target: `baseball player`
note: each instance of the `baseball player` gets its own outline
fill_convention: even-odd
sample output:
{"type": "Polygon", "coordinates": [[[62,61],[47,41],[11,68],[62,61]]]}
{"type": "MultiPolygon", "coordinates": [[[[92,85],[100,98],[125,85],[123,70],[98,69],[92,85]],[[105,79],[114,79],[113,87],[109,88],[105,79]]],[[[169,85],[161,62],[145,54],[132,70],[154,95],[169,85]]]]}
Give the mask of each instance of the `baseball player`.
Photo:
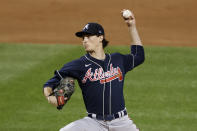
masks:
{"type": "MultiPolygon", "coordinates": [[[[139,36],[136,27],[136,23],[134,15],[132,14],[127,18],[123,17],[125,21],[128,26],[132,40],[131,53],[123,55],[119,53],[107,54],[104,52],[104,48],[107,46],[108,42],[105,37],[104,29],[100,24],[96,23],[90,23],[86,24],[82,31],[76,33],[76,36],[82,38],[82,42],[84,47],[87,54],[76,60],[74,60],[66,64],[59,70],[59,74],[63,77],[69,76],[75,78],[78,82],[82,92],[83,98],[87,112],[87,116],[79,120],[73,122],[60,129],[60,131],[140,131],[129,117],[126,109],[125,104],[123,93],[123,89],[124,81],[126,73],[130,71],[137,66],[143,63],[145,59],[143,47],[139,36]]],[[[54,76],[44,84],[44,94],[49,102],[57,107],[57,99],[53,96],[49,96],[53,91],[53,90],[58,84],[60,80],[56,72],[54,76]]]]}

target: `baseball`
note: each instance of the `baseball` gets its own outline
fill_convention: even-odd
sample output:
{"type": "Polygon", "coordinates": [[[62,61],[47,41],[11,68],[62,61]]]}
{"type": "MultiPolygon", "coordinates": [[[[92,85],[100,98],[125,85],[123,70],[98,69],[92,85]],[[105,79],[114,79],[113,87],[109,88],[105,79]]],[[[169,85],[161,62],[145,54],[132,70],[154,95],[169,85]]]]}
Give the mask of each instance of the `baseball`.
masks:
{"type": "Polygon", "coordinates": [[[132,14],[130,10],[124,10],[122,16],[123,14],[123,17],[127,19],[131,16],[132,16],[132,14]]]}

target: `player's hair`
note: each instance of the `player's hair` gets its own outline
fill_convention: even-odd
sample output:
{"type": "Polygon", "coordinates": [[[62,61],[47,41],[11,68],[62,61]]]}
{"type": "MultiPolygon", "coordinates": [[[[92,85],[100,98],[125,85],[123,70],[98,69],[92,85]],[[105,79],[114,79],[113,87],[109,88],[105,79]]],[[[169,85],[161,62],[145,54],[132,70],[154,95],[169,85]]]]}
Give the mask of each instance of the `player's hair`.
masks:
{"type": "Polygon", "coordinates": [[[103,48],[104,48],[108,45],[109,41],[108,41],[104,38],[102,41],[103,48]]]}

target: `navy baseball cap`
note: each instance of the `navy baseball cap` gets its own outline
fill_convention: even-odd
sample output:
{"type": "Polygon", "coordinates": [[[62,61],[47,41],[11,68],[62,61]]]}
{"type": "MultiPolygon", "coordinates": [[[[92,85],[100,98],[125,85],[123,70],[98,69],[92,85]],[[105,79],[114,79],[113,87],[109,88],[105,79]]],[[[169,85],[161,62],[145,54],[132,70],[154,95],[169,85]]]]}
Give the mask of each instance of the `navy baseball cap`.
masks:
{"type": "Polygon", "coordinates": [[[89,23],[87,24],[86,24],[82,31],[78,32],[77,32],[74,34],[78,37],[83,37],[85,35],[100,35],[98,36],[103,35],[104,35],[104,30],[102,26],[100,24],[96,23],[89,23]]]}

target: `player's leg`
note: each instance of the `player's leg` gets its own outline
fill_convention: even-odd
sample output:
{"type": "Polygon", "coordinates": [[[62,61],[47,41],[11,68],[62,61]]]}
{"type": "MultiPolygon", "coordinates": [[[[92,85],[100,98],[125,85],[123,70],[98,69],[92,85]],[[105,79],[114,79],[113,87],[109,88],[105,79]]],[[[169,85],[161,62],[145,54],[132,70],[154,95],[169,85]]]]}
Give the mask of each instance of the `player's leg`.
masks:
{"type": "Polygon", "coordinates": [[[107,131],[105,128],[93,119],[88,117],[84,117],[84,118],[73,122],[60,129],[59,131],[107,131]]]}
{"type": "Polygon", "coordinates": [[[110,131],[139,131],[139,130],[133,122],[128,116],[123,116],[125,117],[119,118],[117,119],[112,121],[109,125],[110,131]]]}

